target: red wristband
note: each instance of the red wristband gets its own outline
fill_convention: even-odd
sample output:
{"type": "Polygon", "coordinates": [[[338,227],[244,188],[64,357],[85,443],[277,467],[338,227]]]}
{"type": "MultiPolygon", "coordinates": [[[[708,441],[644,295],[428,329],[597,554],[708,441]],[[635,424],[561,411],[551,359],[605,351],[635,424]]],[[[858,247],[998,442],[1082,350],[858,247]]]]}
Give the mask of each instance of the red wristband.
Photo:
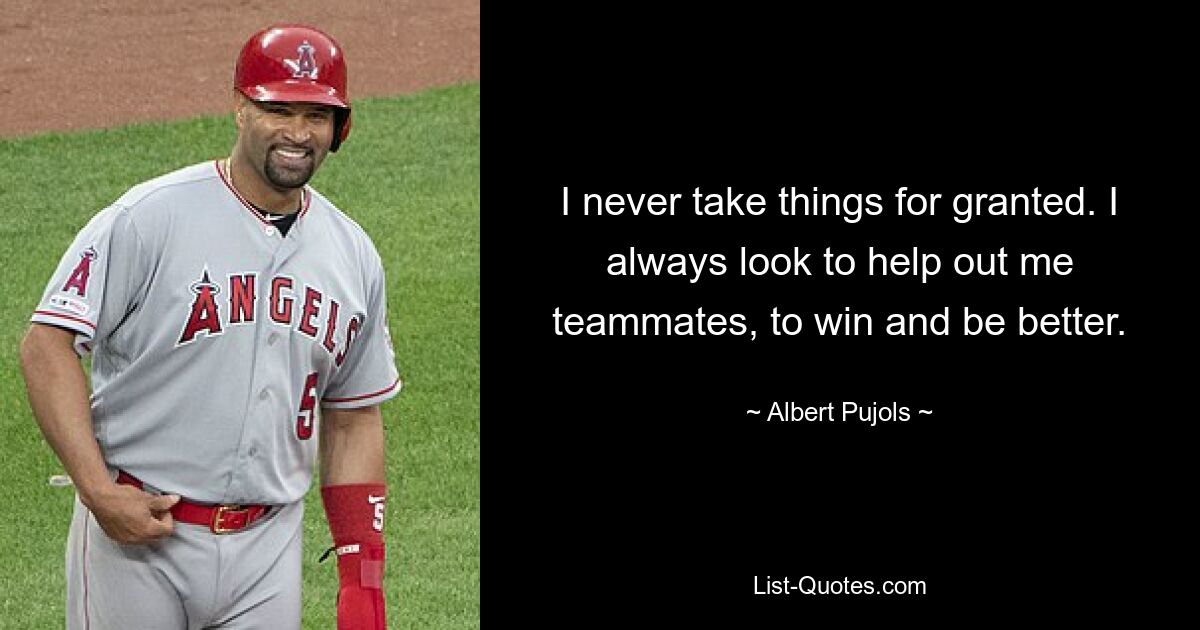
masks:
{"type": "Polygon", "coordinates": [[[382,484],[350,484],[322,487],[322,496],[329,525],[338,558],[339,575],[342,585],[357,586],[378,589],[382,588],[385,558],[384,543],[382,533],[386,502],[386,486],[382,484]]]}

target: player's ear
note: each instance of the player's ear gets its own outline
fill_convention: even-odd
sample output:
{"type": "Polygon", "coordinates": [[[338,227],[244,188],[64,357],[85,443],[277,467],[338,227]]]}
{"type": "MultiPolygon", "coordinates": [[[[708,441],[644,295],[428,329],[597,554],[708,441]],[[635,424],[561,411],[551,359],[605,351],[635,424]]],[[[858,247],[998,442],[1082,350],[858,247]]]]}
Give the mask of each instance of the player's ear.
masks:
{"type": "Polygon", "coordinates": [[[246,97],[236,90],[234,92],[234,99],[235,123],[239,131],[242,129],[245,121],[246,111],[249,101],[246,97]]]}

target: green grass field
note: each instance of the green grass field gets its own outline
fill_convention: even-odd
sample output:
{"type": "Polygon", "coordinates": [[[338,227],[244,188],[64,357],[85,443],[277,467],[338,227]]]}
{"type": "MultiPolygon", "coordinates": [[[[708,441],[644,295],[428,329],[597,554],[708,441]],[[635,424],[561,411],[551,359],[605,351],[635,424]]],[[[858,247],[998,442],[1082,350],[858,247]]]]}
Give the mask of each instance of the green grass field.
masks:
{"type": "MultiPolygon", "coordinates": [[[[405,387],[400,396],[384,406],[390,483],[387,588],[389,621],[394,628],[479,628],[479,182],[480,89],[478,83],[395,98],[356,101],[353,131],[344,149],[328,159],[312,183],[371,233],[387,269],[392,334],[405,387]]],[[[136,183],[189,164],[226,155],[236,135],[231,116],[0,141],[0,323],[0,438],[4,446],[0,462],[0,574],[0,628],[61,628],[64,623],[64,548],[73,495],[70,488],[50,488],[46,478],[62,470],[31,417],[18,364],[18,345],[30,315],[63,251],[88,219],[136,183]]],[[[333,628],[337,582],[335,562],[315,562],[330,541],[317,491],[308,493],[304,564],[304,628],[333,628]]]]}

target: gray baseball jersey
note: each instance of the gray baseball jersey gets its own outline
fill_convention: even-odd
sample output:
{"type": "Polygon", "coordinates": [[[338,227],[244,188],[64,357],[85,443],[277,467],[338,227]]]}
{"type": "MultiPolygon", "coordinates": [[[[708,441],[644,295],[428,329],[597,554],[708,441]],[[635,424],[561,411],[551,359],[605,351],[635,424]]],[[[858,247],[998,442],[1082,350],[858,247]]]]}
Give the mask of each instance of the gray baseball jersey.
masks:
{"type": "Polygon", "coordinates": [[[401,385],[387,328],[384,270],[379,256],[366,233],[322,196],[306,186],[299,217],[285,237],[229,184],[221,163],[207,161],[136,186],[99,214],[80,232],[59,265],[32,319],[75,331],[77,352],[93,352],[91,409],[95,433],[107,463],[164,490],[202,502],[283,504],[300,500],[309,488],[317,450],[317,407],[352,408],[378,404],[398,394],[401,385]]]}

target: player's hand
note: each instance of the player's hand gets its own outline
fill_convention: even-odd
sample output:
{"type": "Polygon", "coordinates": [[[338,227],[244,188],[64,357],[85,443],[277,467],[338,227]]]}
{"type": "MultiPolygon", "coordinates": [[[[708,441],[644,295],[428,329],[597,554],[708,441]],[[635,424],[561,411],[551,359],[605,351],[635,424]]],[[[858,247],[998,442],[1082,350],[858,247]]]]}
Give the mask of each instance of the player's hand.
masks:
{"type": "Polygon", "coordinates": [[[169,509],[181,499],[178,495],[153,495],[131,486],[115,483],[93,497],[88,506],[100,526],[111,539],[122,544],[148,544],[169,536],[174,531],[174,521],[169,509]]]}

